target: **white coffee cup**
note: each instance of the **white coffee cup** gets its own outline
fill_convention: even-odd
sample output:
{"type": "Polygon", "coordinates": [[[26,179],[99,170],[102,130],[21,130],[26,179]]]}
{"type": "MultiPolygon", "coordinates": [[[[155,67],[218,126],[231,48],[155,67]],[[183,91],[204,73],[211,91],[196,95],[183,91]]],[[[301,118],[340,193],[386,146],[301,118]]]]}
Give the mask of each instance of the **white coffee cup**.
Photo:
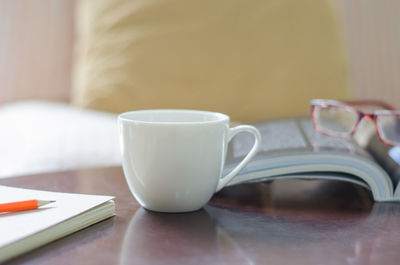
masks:
{"type": "Polygon", "coordinates": [[[230,118],[226,115],[213,112],[189,110],[140,110],[119,114],[120,144],[122,154],[124,174],[129,187],[136,200],[145,208],[153,211],[166,212],[185,212],[197,210],[203,207],[215,192],[223,188],[250,160],[257,152],[261,139],[261,135],[255,127],[247,125],[240,125],[229,129],[230,118]],[[239,132],[248,132],[253,134],[255,138],[254,146],[243,160],[227,175],[221,178],[227,150],[228,142],[239,132]]]}

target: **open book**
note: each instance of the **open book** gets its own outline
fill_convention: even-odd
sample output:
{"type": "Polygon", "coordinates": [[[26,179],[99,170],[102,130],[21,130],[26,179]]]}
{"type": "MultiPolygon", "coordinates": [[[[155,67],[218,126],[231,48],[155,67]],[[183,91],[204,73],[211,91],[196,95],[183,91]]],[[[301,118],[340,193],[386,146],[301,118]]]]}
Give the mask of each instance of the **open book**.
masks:
{"type": "MultiPolygon", "coordinates": [[[[311,120],[306,118],[287,119],[275,120],[254,125],[259,129],[262,135],[262,142],[259,152],[253,159],[227,186],[234,185],[246,182],[254,182],[286,178],[311,179],[330,179],[351,182],[363,186],[371,191],[375,201],[400,201],[400,188],[398,184],[400,159],[396,158],[400,153],[399,147],[390,149],[374,138],[366,149],[362,148],[354,141],[323,135],[314,131],[311,120]]],[[[243,134],[233,139],[228,150],[224,175],[228,173],[237,163],[241,161],[253,145],[252,136],[243,134]]]]}
{"type": "Polygon", "coordinates": [[[113,197],[109,196],[89,195],[53,192],[16,188],[4,186],[0,186],[0,202],[4,203],[9,202],[33,199],[48,200],[54,200],[57,202],[33,210],[16,212],[0,213],[0,263],[26,252],[62,237],[84,228],[114,215],[114,206],[113,197]]]}

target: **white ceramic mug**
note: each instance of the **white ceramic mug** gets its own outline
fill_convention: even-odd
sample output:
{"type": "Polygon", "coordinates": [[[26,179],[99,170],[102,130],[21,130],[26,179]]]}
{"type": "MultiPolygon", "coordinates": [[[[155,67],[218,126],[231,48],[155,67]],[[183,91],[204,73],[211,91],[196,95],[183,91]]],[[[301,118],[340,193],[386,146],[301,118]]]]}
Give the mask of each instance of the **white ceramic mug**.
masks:
{"type": "Polygon", "coordinates": [[[141,110],[121,114],[118,119],[120,131],[120,144],[122,155],[124,173],[131,192],[139,203],[146,209],[162,212],[185,212],[197,210],[203,207],[215,192],[223,188],[249,161],[257,152],[261,139],[261,135],[255,127],[247,125],[241,125],[229,129],[230,118],[226,115],[213,112],[189,110],[141,110]],[[248,132],[253,134],[255,138],[254,146],[243,160],[227,175],[221,178],[226,155],[228,142],[239,132],[248,132]]]}

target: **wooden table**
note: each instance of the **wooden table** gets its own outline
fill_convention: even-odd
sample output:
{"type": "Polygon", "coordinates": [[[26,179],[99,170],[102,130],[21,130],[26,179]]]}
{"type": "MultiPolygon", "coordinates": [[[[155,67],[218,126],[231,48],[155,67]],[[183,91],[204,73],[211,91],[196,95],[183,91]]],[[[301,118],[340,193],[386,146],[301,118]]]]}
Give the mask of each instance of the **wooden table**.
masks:
{"type": "Polygon", "coordinates": [[[112,168],[85,170],[28,176],[0,180],[0,184],[56,191],[96,194],[116,195],[116,216],[21,256],[11,261],[12,264],[203,264],[400,264],[400,204],[388,203],[372,203],[370,192],[349,184],[331,181],[320,181],[282,180],[269,183],[251,184],[228,188],[215,195],[210,203],[203,210],[185,214],[165,214],[150,212],[142,209],[129,192],[120,167],[112,168]]]}

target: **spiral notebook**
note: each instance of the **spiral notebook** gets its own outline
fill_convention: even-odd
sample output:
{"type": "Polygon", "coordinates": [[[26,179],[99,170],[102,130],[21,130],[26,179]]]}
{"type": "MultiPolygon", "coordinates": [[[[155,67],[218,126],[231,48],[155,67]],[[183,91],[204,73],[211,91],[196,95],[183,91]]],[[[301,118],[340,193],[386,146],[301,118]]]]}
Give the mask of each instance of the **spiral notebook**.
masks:
{"type": "Polygon", "coordinates": [[[33,210],[16,212],[0,213],[0,263],[27,252],[60,238],[108,218],[114,215],[115,206],[113,201],[114,197],[110,196],[78,194],[45,191],[17,188],[5,186],[0,186],[0,202],[2,203],[32,199],[47,200],[54,200],[57,202],[33,210]]]}

